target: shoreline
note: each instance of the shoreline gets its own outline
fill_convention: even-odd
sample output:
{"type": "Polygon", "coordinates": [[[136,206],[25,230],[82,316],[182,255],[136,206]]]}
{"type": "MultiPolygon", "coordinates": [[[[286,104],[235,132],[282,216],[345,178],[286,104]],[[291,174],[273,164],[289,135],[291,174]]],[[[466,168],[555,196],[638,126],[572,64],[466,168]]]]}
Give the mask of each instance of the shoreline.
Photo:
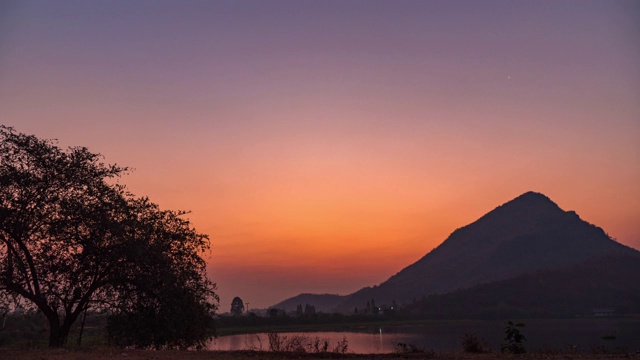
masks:
{"type": "MultiPolygon", "coordinates": [[[[391,327],[396,328],[418,326],[425,326],[447,324],[456,324],[467,325],[471,323],[501,323],[511,319],[506,318],[502,319],[460,318],[462,319],[382,319],[371,321],[319,322],[299,323],[262,324],[258,325],[230,326],[221,326],[216,328],[215,332],[218,337],[222,336],[274,332],[310,332],[335,331],[344,331],[367,328],[380,327],[391,327]]],[[[640,323],[640,314],[633,314],[624,316],[600,317],[587,316],[583,317],[518,318],[518,322],[530,323],[534,322],[557,321],[585,322],[594,323],[613,320],[627,322],[640,323]]]]}

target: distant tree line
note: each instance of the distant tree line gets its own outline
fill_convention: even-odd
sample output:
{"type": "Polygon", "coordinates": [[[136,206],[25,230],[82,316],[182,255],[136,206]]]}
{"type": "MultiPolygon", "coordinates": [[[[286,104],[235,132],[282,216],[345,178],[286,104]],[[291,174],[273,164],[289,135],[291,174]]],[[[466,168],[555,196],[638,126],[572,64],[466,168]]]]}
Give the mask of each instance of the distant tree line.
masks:
{"type": "Polygon", "coordinates": [[[304,310],[301,304],[298,304],[297,307],[296,311],[296,315],[299,317],[304,316],[312,316],[316,314],[316,309],[314,305],[306,304],[305,303],[304,310]]]}

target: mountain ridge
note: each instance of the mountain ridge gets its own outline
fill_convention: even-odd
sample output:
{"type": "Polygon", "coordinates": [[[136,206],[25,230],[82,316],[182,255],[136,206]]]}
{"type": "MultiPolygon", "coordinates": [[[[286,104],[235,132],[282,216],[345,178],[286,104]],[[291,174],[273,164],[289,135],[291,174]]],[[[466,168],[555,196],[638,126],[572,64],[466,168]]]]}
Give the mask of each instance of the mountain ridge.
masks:
{"type": "MultiPolygon", "coordinates": [[[[564,211],[545,194],[529,191],[495,208],[471,223],[455,230],[439,245],[417,261],[401,270],[377,286],[363,288],[342,298],[342,302],[333,309],[342,312],[352,312],[355,308],[364,307],[366,302],[372,299],[378,304],[407,303],[431,294],[441,294],[478,285],[512,278],[532,271],[550,269],[579,263],[593,257],[609,254],[640,254],[637,250],[618,243],[609,237],[604,230],[581,219],[575,211],[564,211]]],[[[327,310],[315,304],[317,308],[327,310]]]]}

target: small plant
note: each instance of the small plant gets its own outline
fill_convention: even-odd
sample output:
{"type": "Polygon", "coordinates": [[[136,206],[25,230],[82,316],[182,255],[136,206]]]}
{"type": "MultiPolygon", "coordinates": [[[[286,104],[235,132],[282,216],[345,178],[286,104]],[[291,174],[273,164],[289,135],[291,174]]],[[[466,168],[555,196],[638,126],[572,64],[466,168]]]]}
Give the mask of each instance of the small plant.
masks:
{"type": "Polygon", "coordinates": [[[401,354],[421,354],[427,358],[436,356],[435,351],[417,347],[415,344],[407,343],[403,343],[399,342],[401,343],[397,343],[396,349],[396,353],[401,354]]]}
{"type": "Polygon", "coordinates": [[[245,347],[247,350],[254,351],[263,351],[263,341],[261,337],[259,335],[255,334],[256,341],[258,342],[258,346],[257,347],[253,341],[249,342],[245,341],[245,347]]]}
{"type": "Polygon", "coordinates": [[[399,342],[396,347],[396,352],[401,354],[412,353],[419,353],[421,349],[418,349],[416,345],[412,344],[403,343],[399,342]]]}
{"type": "Polygon", "coordinates": [[[280,352],[284,351],[284,343],[287,337],[281,336],[276,332],[271,332],[267,334],[269,345],[269,350],[273,352],[280,352]]]}
{"type": "Polygon", "coordinates": [[[462,343],[463,351],[469,353],[490,353],[491,350],[486,340],[478,337],[475,333],[466,333],[462,338],[462,343]]]}
{"type": "MultiPolygon", "coordinates": [[[[269,351],[275,352],[296,353],[327,353],[330,345],[329,340],[316,337],[312,339],[307,335],[303,334],[297,334],[293,333],[288,335],[283,335],[276,332],[272,332],[267,334],[269,346],[269,351]]],[[[344,337],[331,349],[331,353],[344,354],[348,351],[348,341],[346,337],[344,337]]]]}
{"type": "Polygon", "coordinates": [[[333,352],[334,353],[340,354],[344,354],[347,352],[348,348],[348,341],[346,337],[347,336],[343,336],[343,339],[339,341],[338,342],[336,346],[334,347],[333,352]]]}
{"type": "Polygon", "coordinates": [[[326,339],[320,339],[319,337],[315,337],[315,338],[311,344],[311,347],[314,353],[326,353],[328,350],[329,345],[329,341],[326,339]]]}
{"type": "Polygon", "coordinates": [[[396,347],[396,352],[400,354],[418,353],[421,352],[416,345],[412,344],[399,343],[396,347]]]}
{"type": "Polygon", "coordinates": [[[525,327],[525,323],[513,323],[512,321],[508,321],[505,330],[505,336],[504,340],[508,343],[503,344],[501,348],[502,352],[507,352],[515,354],[519,354],[526,353],[526,350],[523,344],[524,341],[526,341],[526,337],[521,333],[519,328],[525,327]]]}
{"type": "Polygon", "coordinates": [[[283,335],[276,332],[268,333],[269,350],[273,352],[287,352],[302,353],[306,352],[305,344],[307,340],[307,336],[293,334],[289,336],[283,335]]]}

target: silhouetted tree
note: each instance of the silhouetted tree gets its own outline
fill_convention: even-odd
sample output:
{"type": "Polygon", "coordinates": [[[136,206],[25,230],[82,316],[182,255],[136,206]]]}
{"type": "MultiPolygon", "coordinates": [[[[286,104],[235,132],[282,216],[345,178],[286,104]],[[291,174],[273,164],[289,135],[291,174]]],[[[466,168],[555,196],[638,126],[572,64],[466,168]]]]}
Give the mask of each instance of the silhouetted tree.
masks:
{"type": "Polygon", "coordinates": [[[303,315],[303,309],[301,304],[298,304],[296,310],[296,315],[300,317],[301,316],[303,315]]]}
{"type": "Polygon", "coordinates": [[[376,305],[374,299],[371,299],[371,310],[373,314],[378,315],[380,310],[376,305]]]}
{"type": "Polygon", "coordinates": [[[230,314],[238,316],[243,314],[245,309],[244,304],[244,303],[241,298],[238,297],[234,297],[231,304],[230,314]]]}
{"type": "Polygon", "coordinates": [[[126,222],[130,254],[136,262],[131,273],[121,274],[113,279],[117,296],[110,307],[116,313],[109,317],[108,330],[110,339],[118,345],[148,348],[203,348],[211,335],[210,331],[213,327],[213,316],[218,298],[214,291],[216,286],[206,278],[206,262],[198,255],[209,248],[208,237],[198,233],[190,226],[188,221],[181,218],[182,212],[162,211],[147,199],[129,199],[130,217],[126,222]]]}
{"type": "Polygon", "coordinates": [[[162,211],[146,198],[135,198],[117,180],[128,169],[114,165],[103,165],[100,156],[83,147],[74,147],[64,150],[51,141],[19,133],[8,127],[0,126],[0,291],[23,298],[26,305],[40,310],[49,322],[49,347],[59,347],[65,344],[72,325],[83,311],[91,307],[109,308],[113,315],[110,325],[110,334],[115,342],[132,346],[181,347],[202,345],[208,336],[205,327],[211,326],[216,300],[215,285],[205,275],[206,264],[198,254],[209,249],[208,237],[195,231],[186,220],[181,218],[184,212],[162,211]]]}
{"type": "Polygon", "coordinates": [[[304,315],[307,316],[315,315],[316,312],[315,307],[314,305],[306,304],[305,303],[304,315]]]}

